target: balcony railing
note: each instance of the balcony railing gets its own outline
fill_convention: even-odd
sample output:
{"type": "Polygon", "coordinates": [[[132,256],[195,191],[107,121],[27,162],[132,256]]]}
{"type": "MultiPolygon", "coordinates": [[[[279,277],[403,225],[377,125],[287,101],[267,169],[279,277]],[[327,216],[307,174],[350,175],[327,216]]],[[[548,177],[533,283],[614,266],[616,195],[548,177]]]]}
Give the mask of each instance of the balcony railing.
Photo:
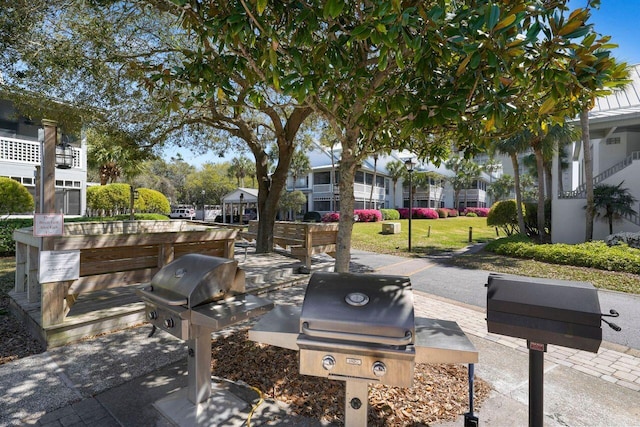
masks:
{"type": "MultiPolygon", "coordinates": [[[[35,166],[40,165],[41,161],[40,142],[6,137],[0,137],[0,161],[5,161],[10,162],[21,163],[35,166]]],[[[80,168],[82,164],[81,160],[82,150],[72,146],[74,152],[73,163],[73,168],[80,168]]]]}

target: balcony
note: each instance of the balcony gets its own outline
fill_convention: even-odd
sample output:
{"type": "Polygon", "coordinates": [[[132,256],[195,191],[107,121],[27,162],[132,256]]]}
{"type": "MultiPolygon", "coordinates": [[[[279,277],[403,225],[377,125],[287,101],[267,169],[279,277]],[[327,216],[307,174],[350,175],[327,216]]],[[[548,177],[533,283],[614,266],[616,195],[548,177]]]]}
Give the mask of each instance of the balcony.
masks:
{"type": "MultiPolygon", "coordinates": [[[[5,137],[0,137],[0,162],[10,162],[36,166],[40,165],[41,161],[41,142],[5,137]]],[[[80,148],[72,147],[74,155],[72,168],[81,168],[82,163],[81,160],[82,151],[80,148]]]]}

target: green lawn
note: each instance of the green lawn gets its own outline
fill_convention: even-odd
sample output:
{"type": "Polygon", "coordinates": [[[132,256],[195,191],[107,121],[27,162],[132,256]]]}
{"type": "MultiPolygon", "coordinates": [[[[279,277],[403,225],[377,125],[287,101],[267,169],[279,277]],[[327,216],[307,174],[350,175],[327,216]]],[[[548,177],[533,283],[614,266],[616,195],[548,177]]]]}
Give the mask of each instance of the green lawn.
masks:
{"type": "MultiPolygon", "coordinates": [[[[486,226],[486,218],[474,217],[453,217],[433,220],[425,219],[412,219],[412,251],[414,255],[424,255],[459,250],[469,245],[469,232],[470,226],[472,231],[472,243],[486,242],[496,238],[496,228],[486,226]]],[[[408,255],[408,220],[395,220],[390,222],[397,222],[401,224],[401,234],[381,234],[382,226],[380,222],[370,223],[355,223],[352,238],[352,246],[358,249],[387,254],[408,255]]],[[[504,233],[499,236],[504,238],[504,233]]]]}
{"type": "MultiPolygon", "coordinates": [[[[433,220],[412,220],[412,253],[408,254],[408,220],[388,221],[401,223],[401,234],[385,235],[381,233],[382,223],[355,223],[352,238],[352,247],[373,252],[409,256],[429,255],[461,249],[469,245],[469,227],[472,227],[473,243],[486,242],[496,238],[496,229],[486,226],[486,218],[457,217],[433,220]]],[[[633,274],[600,270],[596,269],[553,264],[531,260],[508,257],[484,251],[470,255],[457,256],[445,262],[461,268],[478,269],[527,276],[591,282],[597,288],[640,294],[640,276],[633,274]]],[[[499,237],[505,237],[501,231],[499,237]]]]}

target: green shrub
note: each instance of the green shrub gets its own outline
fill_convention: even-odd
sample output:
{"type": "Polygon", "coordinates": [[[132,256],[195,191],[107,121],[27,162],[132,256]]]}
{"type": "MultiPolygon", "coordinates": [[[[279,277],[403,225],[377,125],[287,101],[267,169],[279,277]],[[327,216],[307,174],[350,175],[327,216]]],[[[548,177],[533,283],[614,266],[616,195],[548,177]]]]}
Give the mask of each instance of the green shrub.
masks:
{"type": "Polygon", "coordinates": [[[33,198],[27,189],[20,183],[10,178],[0,177],[0,216],[24,213],[31,213],[34,209],[34,202],[33,198]]]}
{"type": "Polygon", "coordinates": [[[437,210],[436,208],[439,218],[446,218],[450,215],[447,213],[449,213],[448,209],[440,208],[438,208],[437,210]]]}
{"type": "Polygon", "coordinates": [[[495,240],[487,245],[486,249],[497,254],[522,258],[557,264],[596,268],[602,270],[625,272],[635,274],[640,274],[640,250],[632,248],[625,244],[609,247],[602,241],[595,241],[572,245],[568,244],[536,244],[527,237],[522,234],[495,240]]]}
{"type": "Polygon", "coordinates": [[[395,209],[380,209],[380,211],[382,215],[383,220],[399,220],[400,218],[400,213],[395,209]]]}
{"type": "Polygon", "coordinates": [[[518,226],[516,202],[515,200],[506,200],[494,203],[489,212],[487,218],[487,225],[501,227],[507,236],[510,236],[520,231],[518,226]]]}
{"type": "Polygon", "coordinates": [[[474,212],[469,212],[464,216],[469,217],[478,217],[478,214],[474,212]]]}
{"type": "Polygon", "coordinates": [[[26,219],[12,219],[0,220],[0,256],[11,256],[15,255],[15,242],[13,239],[13,231],[21,228],[30,227],[34,224],[32,218],[26,219]]]}
{"type": "Polygon", "coordinates": [[[161,192],[146,188],[137,188],[138,196],[134,203],[134,208],[136,212],[167,214],[167,215],[172,211],[168,200],[161,192]]]}
{"type": "Polygon", "coordinates": [[[115,183],[102,186],[93,186],[87,188],[87,209],[98,215],[116,215],[124,212],[129,208],[130,202],[130,186],[127,184],[115,183]]]}

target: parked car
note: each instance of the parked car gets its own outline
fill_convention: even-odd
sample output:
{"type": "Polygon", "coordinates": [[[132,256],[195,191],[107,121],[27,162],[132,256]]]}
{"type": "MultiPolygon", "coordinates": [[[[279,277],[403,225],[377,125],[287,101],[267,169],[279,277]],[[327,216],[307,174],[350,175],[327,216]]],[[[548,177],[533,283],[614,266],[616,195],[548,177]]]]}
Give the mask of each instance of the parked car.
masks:
{"type": "Polygon", "coordinates": [[[189,219],[194,217],[195,213],[194,209],[190,208],[176,208],[178,209],[173,209],[169,215],[169,218],[176,219],[183,219],[187,218],[189,219]]]}

